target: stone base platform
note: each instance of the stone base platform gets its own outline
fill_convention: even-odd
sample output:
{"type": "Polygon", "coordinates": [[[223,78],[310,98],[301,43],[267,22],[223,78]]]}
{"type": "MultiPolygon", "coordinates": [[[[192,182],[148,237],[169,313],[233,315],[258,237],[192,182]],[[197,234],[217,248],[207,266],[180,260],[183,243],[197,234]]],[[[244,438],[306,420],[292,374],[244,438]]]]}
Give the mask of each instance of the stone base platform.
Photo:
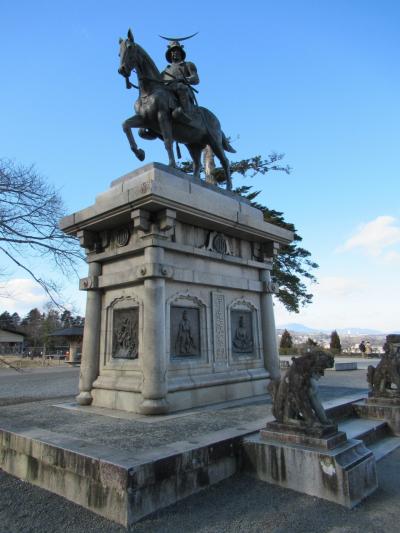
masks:
{"type": "MultiPolygon", "coordinates": [[[[272,419],[270,400],[265,396],[258,399],[238,400],[178,413],[150,417],[125,411],[78,405],[70,399],[68,403],[55,405],[49,400],[3,407],[0,411],[0,468],[17,477],[62,496],[96,513],[127,527],[143,517],[224,479],[242,470],[244,449],[243,441],[266,426],[272,419]]],[[[345,414],[362,395],[355,395],[350,397],[331,400],[324,404],[333,417],[334,413],[345,414]]],[[[353,452],[343,453],[335,459],[342,464],[353,452]]],[[[331,450],[319,450],[326,456],[330,456],[331,450]]],[[[354,449],[363,451],[360,458],[365,451],[361,444],[354,449]]],[[[303,469],[299,478],[305,478],[303,469]]]]}
{"type": "Polygon", "coordinates": [[[319,438],[290,433],[286,434],[266,429],[256,435],[245,438],[243,444],[244,467],[247,472],[264,481],[307,494],[335,502],[351,509],[376,490],[377,486],[377,481],[375,460],[372,452],[366,448],[362,441],[354,439],[347,440],[342,432],[326,437],[319,438]]]}
{"type": "Polygon", "coordinates": [[[150,417],[121,411],[81,406],[72,403],[53,405],[48,401],[10,406],[0,412],[0,468],[19,478],[64,497],[102,516],[128,527],[145,516],[231,476],[241,468],[241,443],[244,436],[259,430],[271,416],[265,395],[258,403],[243,400],[218,406],[168,415],[150,417]]]}

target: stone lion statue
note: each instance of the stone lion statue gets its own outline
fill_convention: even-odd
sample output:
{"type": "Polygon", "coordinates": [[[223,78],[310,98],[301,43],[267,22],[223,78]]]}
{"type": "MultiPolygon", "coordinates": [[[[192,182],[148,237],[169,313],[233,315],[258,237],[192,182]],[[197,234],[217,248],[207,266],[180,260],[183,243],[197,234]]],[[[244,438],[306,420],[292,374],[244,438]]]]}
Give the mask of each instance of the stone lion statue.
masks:
{"type": "Polygon", "coordinates": [[[334,363],[334,357],[320,350],[315,349],[296,358],[292,358],[292,364],[280,379],[271,381],[268,388],[273,400],[273,413],[277,422],[303,428],[331,426],[333,422],[328,419],[319,397],[316,382],[324,373],[327,368],[332,368],[334,363]]]}
{"type": "Polygon", "coordinates": [[[368,366],[367,379],[371,389],[371,395],[376,397],[399,396],[400,398],[400,335],[388,335],[384,347],[385,352],[376,368],[375,369],[372,365],[368,366]]]}

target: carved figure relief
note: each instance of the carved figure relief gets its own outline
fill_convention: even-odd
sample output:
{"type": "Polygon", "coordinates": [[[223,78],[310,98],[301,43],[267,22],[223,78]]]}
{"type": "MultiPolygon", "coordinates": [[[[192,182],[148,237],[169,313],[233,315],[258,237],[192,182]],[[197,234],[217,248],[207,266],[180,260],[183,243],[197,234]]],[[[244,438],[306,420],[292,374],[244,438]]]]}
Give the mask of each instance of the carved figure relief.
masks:
{"type": "Polygon", "coordinates": [[[171,353],[177,356],[187,356],[200,355],[199,336],[199,310],[194,308],[171,307],[171,353]]]}
{"type": "Polygon", "coordinates": [[[122,309],[114,310],[113,319],[113,346],[112,353],[113,358],[128,359],[136,359],[138,355],[138,308],[128,308],[126,309],[122,309]]]}
{"type": "Polygon", "coordinates": [[[232,311],[231,319],[233,327],[235,325],[237,326],[232,329],[232,348],[233,352],[240,353],[252,353],[254,345],[252,331],[252,320],[251,313],[248,312],[232,311]]]}

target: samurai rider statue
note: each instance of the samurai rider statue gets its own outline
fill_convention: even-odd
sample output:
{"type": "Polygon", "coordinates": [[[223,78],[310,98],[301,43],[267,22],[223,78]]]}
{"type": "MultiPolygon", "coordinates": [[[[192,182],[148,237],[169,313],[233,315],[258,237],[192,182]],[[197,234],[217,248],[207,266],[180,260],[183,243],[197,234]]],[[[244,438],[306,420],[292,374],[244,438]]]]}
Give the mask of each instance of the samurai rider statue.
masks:
{"type": "Polygon", "coordinates": [[[177,40],[171,40],[168,45],[165,56],[169,64],[162,73],[162,77],[166,82],[178,101],[178,107],[175,102],[171,101],[172,116],[175,120],[188,123],[190,122],[194,104],[197,104],[192,86],[199,84],[199,79],[196,67],[194,63],[185,61],[186,53],[182,44],[177,40]]]}

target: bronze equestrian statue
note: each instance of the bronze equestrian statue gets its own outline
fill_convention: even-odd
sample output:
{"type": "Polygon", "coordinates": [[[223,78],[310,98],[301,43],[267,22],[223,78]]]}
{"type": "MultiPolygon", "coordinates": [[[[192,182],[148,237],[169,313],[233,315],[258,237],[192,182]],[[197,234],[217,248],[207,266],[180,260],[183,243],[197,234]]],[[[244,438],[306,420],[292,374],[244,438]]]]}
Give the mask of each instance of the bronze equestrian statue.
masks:
{"type": "Polygon", "coordinates": [[[194,106],[192,101],[190,107],[183,92],[182,85],[191,86],[196,80],[193,69],[188,77],[186,68],[188,64],[182,65],[185,59],[184,54],[172,56],[173,48],[178,49],[177,43],[170,43],[170,48],[167,53],[173,65],[174,61],[179,64],[165,70],[161,75],[152,59],[142,47],[135,42],[130,29],[126,40],[120,39],[120,65],[118,72],[125,77],[127,89],[133,86],[129,80],[132,71],[136,70],[139,88],[139,97],[135,103],[136,114],[124,121],[123,128],[132,150],[140,161],[144,160],[145,152],[137,146],[132,132],[132,128],[140,128],[139,135],[144,138],[149,139],[159,138],[163,140],[169,159],[169,166],[175,168],[176,164],[173,149],[173,142],[175,141],[186,145],[193,161],[193,171],[194,177],[200,179],[201,161],[202,150],[208,145],[220,161],[224,171],[228,189],[232,188],[229,162],[224,151],[235,152],[222,130],[219,122],[216,116],[206,108],[194,106]],[[183,67],[184,71],[181,79],[176,76],[183,67]],[[168,70],[172,71],[170,77],[166,74],[168,70]]]}

